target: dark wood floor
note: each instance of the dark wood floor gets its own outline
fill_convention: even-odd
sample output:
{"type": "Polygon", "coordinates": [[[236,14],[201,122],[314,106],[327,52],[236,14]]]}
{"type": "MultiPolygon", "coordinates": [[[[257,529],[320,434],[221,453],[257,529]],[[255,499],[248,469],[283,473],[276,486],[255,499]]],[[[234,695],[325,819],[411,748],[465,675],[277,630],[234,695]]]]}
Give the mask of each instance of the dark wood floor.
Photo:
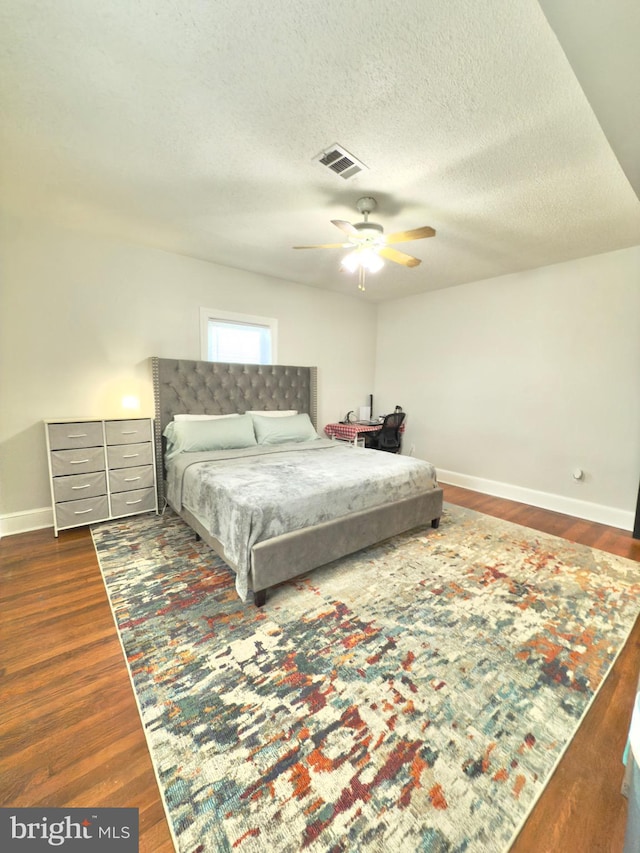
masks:
{"type": "MultiPolygon", "coordinates": [[[[51,530],[45,530],[0,539],[0,652],[2,667],[2,705],[0,709],[0,806],[137,807],[140,811],[140,853],[164,853],[173,847],[128,675],[88,530],[66,531],[56,541],[51,530]]],[[[626,816],[626,800],[619,794],[623,771],[621,762],[640,665],[640,628],[637,624],[621,655],[512,849],[517,853],[621,853],[626,816]]],[[[640,561],[640,544],[627,532],[445,485],[445,500],[640,561]]]]}

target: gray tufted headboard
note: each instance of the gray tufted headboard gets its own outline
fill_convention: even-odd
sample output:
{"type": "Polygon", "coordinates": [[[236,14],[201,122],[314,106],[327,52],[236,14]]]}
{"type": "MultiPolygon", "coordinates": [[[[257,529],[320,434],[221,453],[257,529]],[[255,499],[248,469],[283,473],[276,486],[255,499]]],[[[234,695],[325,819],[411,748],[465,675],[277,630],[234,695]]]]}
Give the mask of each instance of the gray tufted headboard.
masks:
{"type": "Polygon", "coordinates": [[[308,413],[315,427],[317,427],[317,367],[243,364],[169,359],[152,357],[152,367],[155,407],[155,440],[159,495],[162,499],[164,487],[162,433],[175,414],[182,413],[222,415],[255,410],[282,409],[308,413]]]}

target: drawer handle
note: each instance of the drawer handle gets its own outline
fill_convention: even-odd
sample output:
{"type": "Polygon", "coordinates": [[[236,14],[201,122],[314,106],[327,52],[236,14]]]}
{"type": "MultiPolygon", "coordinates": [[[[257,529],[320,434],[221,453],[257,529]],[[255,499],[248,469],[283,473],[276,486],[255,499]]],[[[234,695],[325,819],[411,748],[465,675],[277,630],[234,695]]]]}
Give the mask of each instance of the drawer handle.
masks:
{"type": "Polygon", "coordinates": [[[123,435],[133,435],[137,434],[138,431],[136,430],[130,430],[126,431],[124,430],[120,432],[123,435]]]}
{"type": "Polygon", "coordinates": [[[93,511],[93,508],[90,508],[85,510],[79,511],[74,511],[74,514],[78,515],[83,514],[89,513],[93,511]]]}
{"type": "Polygon", "coordinates": [[[87,433],[82,433],[78,434],[70,434],[66,437],[68,438],[73,439],[79,438],[83,438],[87,437],[87,433]]]}
{"type": "Polygon", "coordinates": [[[125,478],[125,482],[130,482],[139,480],[142,477],[138,476],[134,476],[136,477],[131,477],[125,478]]]}
{"type": "Polygon", "coordinates": [[[134,458],[140,455],[138,453],[134,453],[132,454],[123,454],[123,458],[134,458]]]}
{"type": "Polygon", "coordinates": [[[142,499],[138,499],[134,500],[126,501],[126,503],[127,505],[131,505],[136,504],[142,502],[142,499]]]}
{"type": "Polygon", "coordinates": [[[72,485],[72,490],[78,490],[85,489],[90,487],[89,483],[86,484],[73,486],[72,485]]]}
{"type": "Polygon", "coordinates": [[[84,464],[89,462],[91,460],[87,459],[82,459],[80,460],[70,460],[70,464],[84,464]]]}

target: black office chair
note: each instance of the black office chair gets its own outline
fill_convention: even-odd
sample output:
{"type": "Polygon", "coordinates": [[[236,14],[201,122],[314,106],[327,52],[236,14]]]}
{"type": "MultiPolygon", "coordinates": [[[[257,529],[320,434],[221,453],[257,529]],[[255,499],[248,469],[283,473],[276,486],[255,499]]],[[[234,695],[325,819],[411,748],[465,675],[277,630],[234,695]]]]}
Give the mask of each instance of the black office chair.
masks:
{"type": "Polygon", "coordinates": [[[364,433],[365,447],[382,451],[395,453],[399,453],[401,449],[401,436],[400,429],[405,417],[405,412],[395,412],[385,416],[381,428],[375,432],[364,433]]]}

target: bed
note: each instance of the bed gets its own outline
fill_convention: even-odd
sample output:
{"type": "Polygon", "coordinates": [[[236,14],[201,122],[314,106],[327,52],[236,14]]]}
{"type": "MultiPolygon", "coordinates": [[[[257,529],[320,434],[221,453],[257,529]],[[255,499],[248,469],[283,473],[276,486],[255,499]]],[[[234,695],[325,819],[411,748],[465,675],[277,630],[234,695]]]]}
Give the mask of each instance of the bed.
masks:
{"type": "Polygon", "coordinates": [[[349,446],[317,436],[317,369],[312,367],[232,364],[152,358],[155,409],[155,436],[160,506],[166,502],[235,572],[237,593],[245,602],[252,593],[256,606],[262,606],[271,587],[396,534],[424,525],[438,526],[442,508],[442,489],[438,487],[433,466],[421,460],[349,446]],[[187,425],[177,424],[176,416],[190,415],[187,425]],[[248,423],[252,423],[254,440],[249,439],[248,423]],[[248,440],[235,440],[239,434],[248,440]]]}

